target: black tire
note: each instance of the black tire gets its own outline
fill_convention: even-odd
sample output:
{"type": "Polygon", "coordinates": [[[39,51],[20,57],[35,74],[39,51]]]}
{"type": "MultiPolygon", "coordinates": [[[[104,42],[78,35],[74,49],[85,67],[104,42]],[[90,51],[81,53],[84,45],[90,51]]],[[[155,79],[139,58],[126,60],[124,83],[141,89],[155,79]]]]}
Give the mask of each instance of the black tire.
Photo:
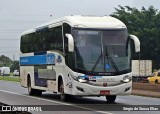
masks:
{"type": "Polygon", "coordinates": [[[37,96],[41,96],[42,94],[42,90],[35,90],[35,95],[37,96]]]}
{"type": "Polygon", "coordinates": [[[158,79],[157,81],[156,79],[155,84],[159,84],[158,79]]]}
{"type": "Polygon", "coordinates": [[[116,99],[116,95],[108,95],[110,96],[106,96],[107,103],[114,103],[116,99]]]}
{"type": "Polygon", "coordinates": [[[67,96],[64,92],[64,88],[63,79],[60,83],[60,97],[61,101],[66,101],[67,100],[67,96]]]}
{"type": "Polygon", "coordinates": [[[36,90],[34,89],[32,89],[31,84],[31,79],[29,77],[28,82],[28,94],[32,96],[35,95],[36,90]]]}

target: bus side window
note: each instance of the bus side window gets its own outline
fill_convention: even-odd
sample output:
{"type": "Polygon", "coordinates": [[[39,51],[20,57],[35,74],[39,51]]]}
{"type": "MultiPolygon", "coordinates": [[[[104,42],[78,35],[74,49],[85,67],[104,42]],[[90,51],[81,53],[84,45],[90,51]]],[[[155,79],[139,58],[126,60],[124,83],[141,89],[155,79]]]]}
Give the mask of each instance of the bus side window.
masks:
{"type": "Polygon", "coordinates": [[[51,28],[50,33],[48,37],[49,37],[48,39],[48,43],[49,43],[51,47],[52,44],[53,47],[52,48],[50,47],[48,47],[52,50],[57,50],[61,52],[63,52],[63,46],[62,31],[62,26],[57,26],[59,27],[51,28]]]}

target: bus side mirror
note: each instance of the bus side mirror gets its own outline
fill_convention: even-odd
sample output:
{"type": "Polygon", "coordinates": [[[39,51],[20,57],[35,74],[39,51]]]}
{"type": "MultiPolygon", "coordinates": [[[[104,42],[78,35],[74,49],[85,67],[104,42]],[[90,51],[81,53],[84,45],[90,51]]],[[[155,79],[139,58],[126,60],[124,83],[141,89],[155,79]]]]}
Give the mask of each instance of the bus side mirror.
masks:
{"type": "Polygon", "coordinates": [[[140,52],[140,42],[138,38],[134,35],[130,35],[130,37],[134,42],[135,48],[135,52],[140,52]]]}
{"type": "Polygon", "coordinates": [[[74,52],[74,40],[72,35],[70,34],[65,34],[65,35],[68,39],[68,51],[70,52],[74,52]]]}

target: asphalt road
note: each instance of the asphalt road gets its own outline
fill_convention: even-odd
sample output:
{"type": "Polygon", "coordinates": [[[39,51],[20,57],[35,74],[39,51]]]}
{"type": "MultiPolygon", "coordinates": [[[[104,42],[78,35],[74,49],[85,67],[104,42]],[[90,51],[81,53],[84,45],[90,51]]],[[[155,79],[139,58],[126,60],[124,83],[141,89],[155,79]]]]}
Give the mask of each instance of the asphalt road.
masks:
{"type": "Polygon", "coordinates": [[[131,95],[127,96],[118,96],[116,100],[116,103],[112,104],[107,104],[106,101],[105,97],[90,97],[74,98],[72,97],[69,101],[65,102],[61,102],[59,96],[54,94],[50,92],[44,92],[42,96],[41,97],[35,96],[29,96],[27,92],[27,89],[22,87],[21,86],[20,84],[16,82],[0,81],[0,102],[10,105],[18,105],[26,107],[25,106],[27,105],[31,106],[35,105],[37,107],[41,107],[43,111],[41,112],[32,112],[30,113],[37,114],[76,114],[125,114],[144,114],[159,114],[160,112],[160,111],[135,111],[128,111],[128,110],[136,107],[139,110],[147,109],[151,107],[155,107],[153,109],[159,108],[159,110],[160,110],[160,99],[158,98],[154,98],[138,96],[131,95]],[[113,111],[113,110],[117,110],[118,111],[113,111]],[[133,105],[131,106],[128,105],[133,105]],[[46,111],[43,110],[48,110],[46,111]],[[121,110],[126,110],[124,111],[121,110]]]}

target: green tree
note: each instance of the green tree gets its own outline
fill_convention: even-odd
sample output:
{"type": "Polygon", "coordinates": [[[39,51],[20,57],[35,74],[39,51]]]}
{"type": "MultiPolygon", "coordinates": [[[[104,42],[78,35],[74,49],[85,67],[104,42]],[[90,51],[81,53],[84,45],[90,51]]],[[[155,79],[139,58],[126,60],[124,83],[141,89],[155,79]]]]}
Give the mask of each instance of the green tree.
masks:
{"type": "Polygon", "coordinates": [[[1,55],[0,58],[0,67],[1,67],[5,66],[10,67],[11,72],[12,72],[16,69],[19,69],[19,61],[15,60],[17,61],[12,61],[10,58],[5,56],[6,55],[1,55]]]}
{"type": "Polygon", "coordinates": [[[1,55],[0,58],[0,67],[4,66],[11,67],[11,66],[13,62],[10,58],[5,56],[6,55],[1,55]]]}
{"type": "MultiPolygon", "coordinates": [[[[156,69],[160,68],[160,30],[160,12],[152,6],[151,6],[147,9],[146,10],[143,6],[141,10],[127,6],[121,7],[123,6],[117,6],[119,7],[114,9],[117,11],[110,15],[118,19],[125,23],[127,27],[130,34],[134,34],[135,35],[140,39],[141,45],[141,50],[140,55],[141,53],[141,59],[146,59],[153,60],[153,68],[157,68],[156,69]]],[[[135,59],[139,59],[136,57],[132,58],[135,59]]]]}
{"type": "Polygon", "coordinates": [[[19,61],[15,60],[17,61],[13,61],[13,63],[10,68],[12,73],[15,69],[19,70],[19,61]]]}

